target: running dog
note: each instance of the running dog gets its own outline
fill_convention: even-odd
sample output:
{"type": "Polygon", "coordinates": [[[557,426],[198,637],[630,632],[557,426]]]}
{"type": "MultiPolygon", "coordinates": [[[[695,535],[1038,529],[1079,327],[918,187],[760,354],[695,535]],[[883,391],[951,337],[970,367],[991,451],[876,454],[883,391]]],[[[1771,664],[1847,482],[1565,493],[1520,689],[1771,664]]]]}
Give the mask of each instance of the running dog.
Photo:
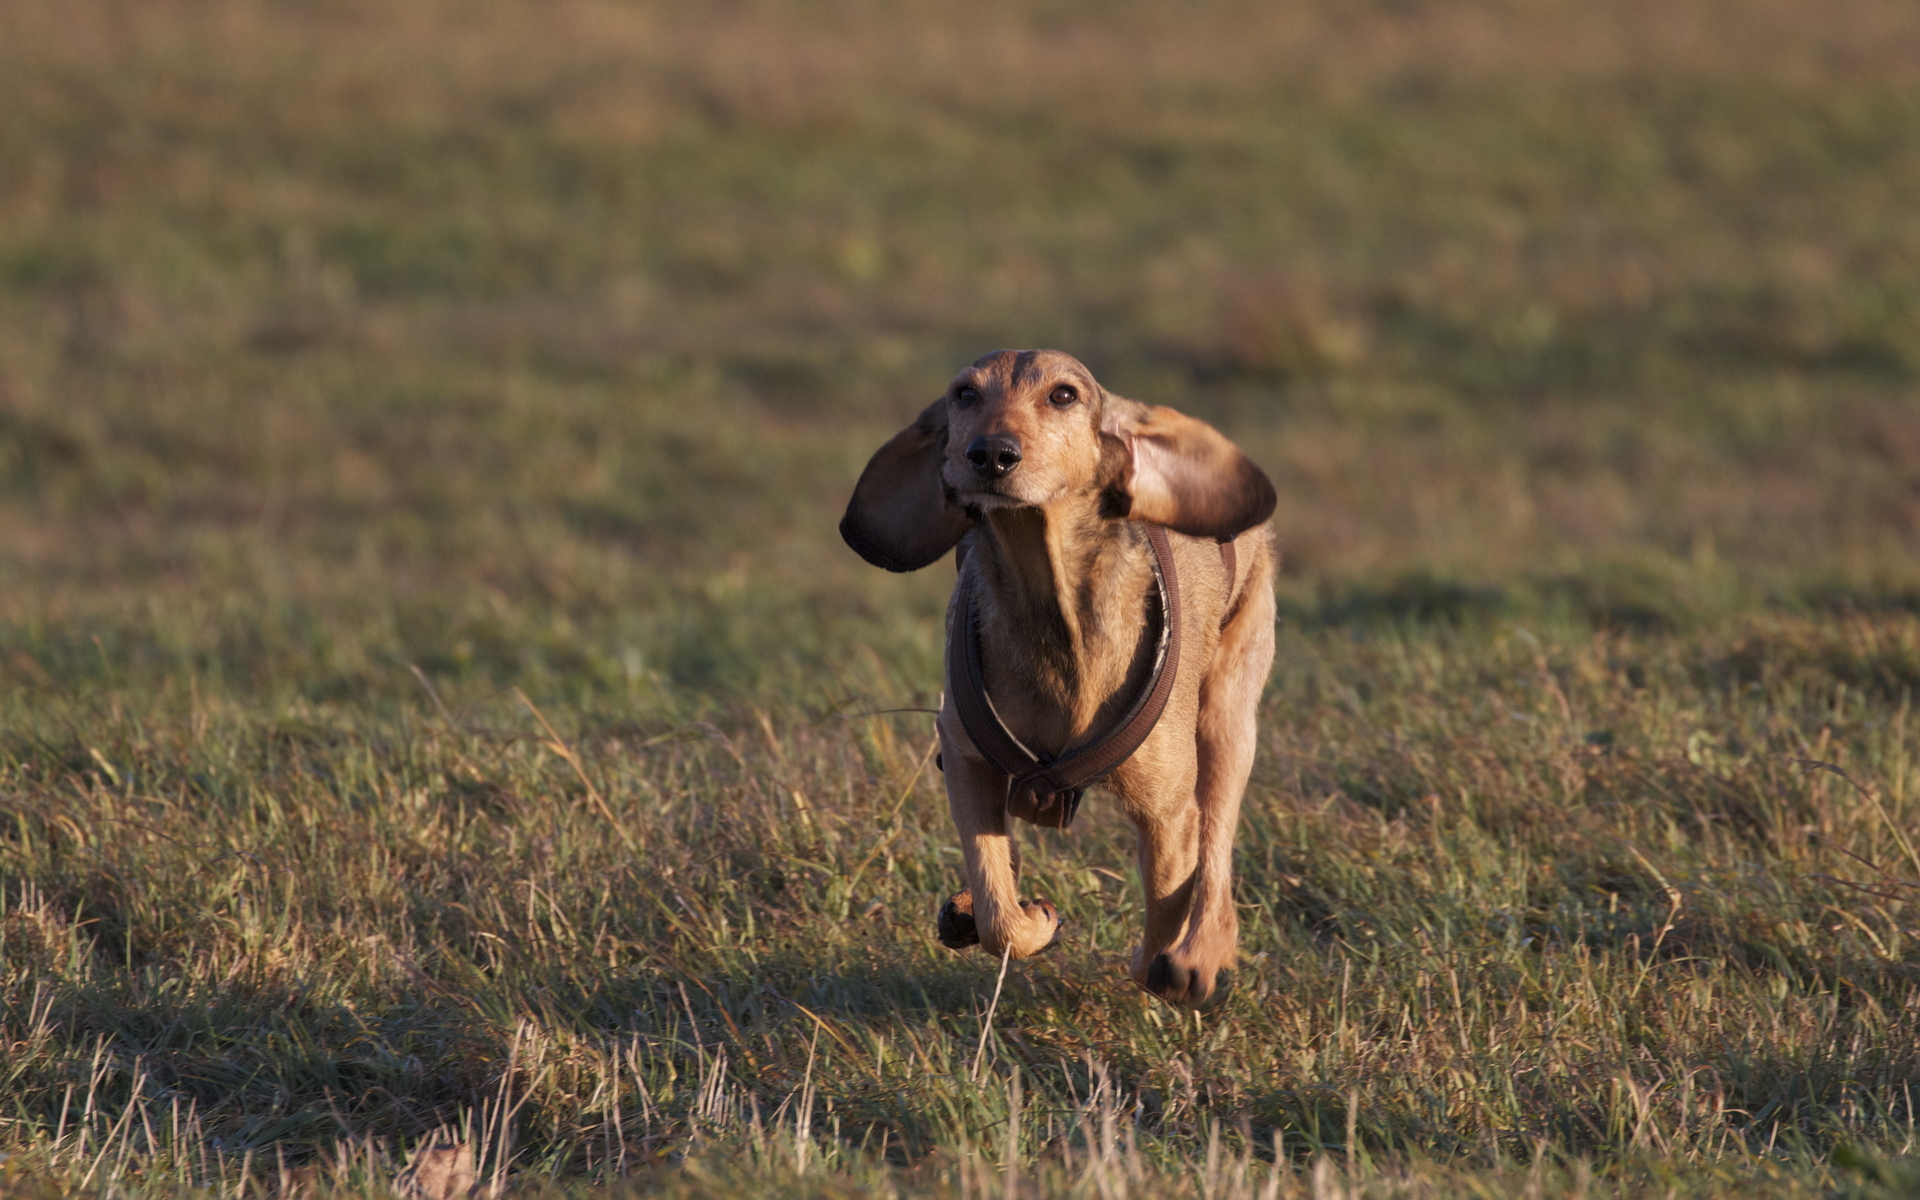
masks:
{"type": "Polygon", "coordinates": [[[840,530],[847,543],[870,563],[895,572],[918,570],[958,547],[958,576],[948,616],[946,688],[937,724],[950,811],[964,851],[966,886],[943,906],[937,926],[943,944],[1023,957],[1048,949],[1062,926],[1052,903],[1018,896],[1020,853],[1010,834],[1009,817],[1060,828],[1070,822],[1086,785],[1101,781],[1136,825],[1147,920],[1129,974],[1146,991],[1176,1005],[1204,1009],[1226,995],[1239,934],[1231,880],[1232,843],[1256,745],[1256,711],[1274,652],[1273,548],[1267,523],[1277,501],[1271,482],[1237,447],[1209,425],[1171,410],[1110,395],[1080,362],[1059,351],[989,353],[956,375],[943,395],[873,455],[855,488],[840,530]]]}

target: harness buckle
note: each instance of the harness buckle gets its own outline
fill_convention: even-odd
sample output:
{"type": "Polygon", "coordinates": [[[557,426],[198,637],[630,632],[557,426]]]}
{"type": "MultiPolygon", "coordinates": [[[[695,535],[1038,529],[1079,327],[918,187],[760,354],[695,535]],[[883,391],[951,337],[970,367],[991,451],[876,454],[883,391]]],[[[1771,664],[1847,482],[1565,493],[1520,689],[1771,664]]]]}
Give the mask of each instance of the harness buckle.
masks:
{"type": "Polygon", "coordinates": [[[1007,813],[1036,826],[1066,830],[1076,816],[1086,787],[1075,787],[1045,793],[1016,786],[1007,800],[1007,813]]]}

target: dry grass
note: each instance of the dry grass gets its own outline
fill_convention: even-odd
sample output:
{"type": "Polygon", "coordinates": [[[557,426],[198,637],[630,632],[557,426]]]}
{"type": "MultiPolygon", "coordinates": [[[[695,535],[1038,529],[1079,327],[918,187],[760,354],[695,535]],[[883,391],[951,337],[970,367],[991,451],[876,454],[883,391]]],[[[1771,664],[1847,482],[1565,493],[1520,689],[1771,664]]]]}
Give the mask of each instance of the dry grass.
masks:
{"type": "Polygon", "coordinates": [[[0,1150],[5,1188],[126,1194],[456,1191],[470,1152],[480,1190],[632,1187],[685,1195],[1825,1195],[1911,1187],[1919,861],[1911,693],[1920,681],[1919,17],[1902,3],[1111,5],[105,3],[0,6],[0,1150]],[[1036,834],[1033,873],[1074,931],[1059,954],[1010,969],[991,1024],[994,967],[935,947],[930,912],[957,876],[921,714],[937,687],[942,571],[883,578],[837,545],[832,524],[864,453],[973,353],[999,344],[1060,344],[1121,390],[1216,419],[1272,469],[1281,490],[1282,638],[1240,853],[1247,957],[1237,998],[1205,1022],[1146,1004],[1115,969],[1134,921],[1127,830],[1096,802],[1073,835],[1036,834]]]}

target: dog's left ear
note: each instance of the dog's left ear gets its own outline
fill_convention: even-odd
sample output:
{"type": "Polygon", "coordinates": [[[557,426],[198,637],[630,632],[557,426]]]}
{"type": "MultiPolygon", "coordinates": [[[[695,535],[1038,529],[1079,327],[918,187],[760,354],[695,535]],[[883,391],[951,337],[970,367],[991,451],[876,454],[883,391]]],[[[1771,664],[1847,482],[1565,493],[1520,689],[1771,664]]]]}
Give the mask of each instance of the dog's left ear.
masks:
{"type": "Polygon", "coordinates": [[[1151,406],[1109,395],[1102,416],[1103,462],[1110,470],[1105,509],[1114,515],[1159,524],[1186,534],[1225,541],[1269,519],[1276,505],[1276,492],[1266,475],[1223,435],[1209,425],[1164,406],[1151,406]]]}
{"type": "Polygon", "coordinates": [[[944,397],[926,408],[913,423],[894,436],[875,453],[860,476],[839,529],[845,542],[869,563],[894,572],[911,572],[931,564],[952,548],[973,523],[967,511],[949,503],[939,472],[948,439],[947,405],[944,397]]]}

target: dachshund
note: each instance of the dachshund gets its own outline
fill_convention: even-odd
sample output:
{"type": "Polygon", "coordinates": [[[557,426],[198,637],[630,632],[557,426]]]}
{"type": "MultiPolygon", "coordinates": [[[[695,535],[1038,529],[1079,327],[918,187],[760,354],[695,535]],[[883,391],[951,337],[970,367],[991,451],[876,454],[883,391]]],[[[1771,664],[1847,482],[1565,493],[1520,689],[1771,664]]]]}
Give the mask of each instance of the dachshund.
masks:
{"type": "Polygon", "coordinates": [[[948,613],[946,682],[937,725],[950,812],[963,848],[966,886],[943,906],[938,924],[943,943],[1024,958],[1049,948],[1060,935],[1061,917],[1047,900],[1019,898],[1020,853],[1010,833],[1010,818],[1061,827],[1070,821],[1090,769],[1136,826],[1146,917],[1128,972],[1141,988],[1177,1006],[1207,1009],[1227,994],[1239,934],[1231,879],[1232,843],[1257,741],[1256,712],[1275,649],[1273,484],[1228,438],[1198,419],[1108,393],[1079,361],[1059,351],[1011,350],[987,354],[955,376],[943,395],[874,454],[859,479],[839,530],[866,561],[896,573],[921,569],[958,546],[958,576],[948,613]]]}

